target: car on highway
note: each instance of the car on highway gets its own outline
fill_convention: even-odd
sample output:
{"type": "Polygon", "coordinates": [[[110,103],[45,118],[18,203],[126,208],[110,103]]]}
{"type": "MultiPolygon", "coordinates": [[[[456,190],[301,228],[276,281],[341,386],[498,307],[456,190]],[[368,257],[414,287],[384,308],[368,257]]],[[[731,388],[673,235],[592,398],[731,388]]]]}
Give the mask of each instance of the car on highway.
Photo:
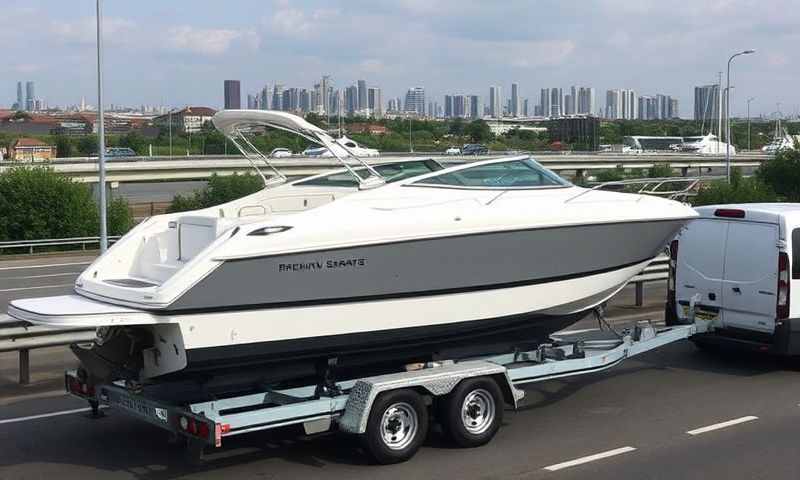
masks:
{"type": "Polygon", "coordinates": [[[444,153],[447,155],[461,155],[461,149],[453,146],[446,149],[444,153]]]}
{"type": "Polygon", "coordinates": [[[791,291],[800,291],[800,203],[766,204],[754,203],[704,206],[696,208],[701,217],[694,220],[671,242],[667,297],[665,316],[668,326],[693,322],[692,317],[714,321],[715,331],[693,337],[693,341],[700,347],[714,346],[737,347],[783,355],[800,355],[800,301],[791,302],[791,291]]]}
{"type": "Polygon", "coordinates": [[[461,151],[462,155],[484,155],[488,154],[488,149],[486,146],[479,144],[465,144],[461,151]]]}
{"type": "Polygon", "coordinates": [[[286,148],[275,148],[270,152],[269,157],[272,158],[289,158],[293,156],[292,151],[286,148]]]}

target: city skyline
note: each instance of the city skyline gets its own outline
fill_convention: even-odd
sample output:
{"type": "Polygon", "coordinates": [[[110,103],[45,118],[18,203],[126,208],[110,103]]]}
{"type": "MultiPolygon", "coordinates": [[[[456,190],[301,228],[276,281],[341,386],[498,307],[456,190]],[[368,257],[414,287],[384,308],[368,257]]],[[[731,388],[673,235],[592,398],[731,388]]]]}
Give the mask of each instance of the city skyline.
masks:
{"type": "MultiPolygon", "coordinates": [[[[217,86],[227,78],[240,78],[243,92],[252,92],[258,84],[281,82],[294,85],[310,84],[323,72],[347,82],[364,77],[381,86],[384,100],[404,96],[410,85],[424,86],[427,98],[440,102],[451,91],[477,93],[486,98],[489,85],[499,85],[506,99],[512,82],[518,84],[518,100],[536,100],[539,90],[554,85],[591,85],[598,93],[598,104],[606,90],[625,88],[639,92],[668,92],[684,106],[692,105],[695,86],[713,83],[731,52],[754,47],[759,53],[734,61],[732,114],[743,115],[747,97],[753,97],[752,114],[771,114],[780,102],[784,114],[797,114],[800,95],[793,86],[799,68],[791,60],[790,46],[798,14],[787,1],[786,8],[755,9],[745,1],[690,3],[684,8],[669,8],[652,0],[631,4],[608,0],[584,4],[579,19],[558,2],[509,2],[501,9],[479,3],[437,4],[412,0],[401,2],[307,2],[300,6],[280,0],[266,3],[244,0],[234,10],[215,3],[177,0],[168,4],[111,2],[106,5],[106,95],[110,104],[165,105],[205,104],[222,108],[217,86]],[[541,28],[507,30],[507,18],[534,21],[540,11],[548,10],[548,24],[541,28]],[[603,18],[626,18],[623,28],[609,30],[603,18]],[[403,28],[386,29],[396,18],[407,18],[403,28]],[[365,27],[338,32],[353,21],[365,27]],[[707,19],[715,18],[716,29],[702,28],[707,19]],[[658,18],[658,25],[643,20],[658,18]]],[[[8,29],[1,34],[10,56],[0,70],[10,80],[0,103],[8,107],[15,102],[14,82],[21,78],[36,82],[37,92],[48,105],[68,105],[94,98],[94,50],[93,1],[66,6],[62,2],[9,0],[3,10],[8,23],[42,25],[36,36],[25,35],[25,29],[8,29]]],[[[681,108],[682,117],[691,118],[691,108],[681,108]]]]}

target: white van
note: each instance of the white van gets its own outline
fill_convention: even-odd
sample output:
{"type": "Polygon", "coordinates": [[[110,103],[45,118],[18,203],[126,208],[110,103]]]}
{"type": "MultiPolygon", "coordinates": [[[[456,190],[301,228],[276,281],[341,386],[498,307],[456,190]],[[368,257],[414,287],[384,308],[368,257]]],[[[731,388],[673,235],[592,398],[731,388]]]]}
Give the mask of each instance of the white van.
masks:
{"type": "Polygon", "coordinates": [[[694,297],[696,315],[700,318],[713,319],[717,328],[713,333],[696,336],[694,341],[701,345],[716,343],[732,344],[757,350],[788,355],[800,355],[800,204],[736,204],[698,207],[699,218],[692,220],[670,245],[670,262],[666,311],[667,325],[687,323],[690,302],[694,297]]]}

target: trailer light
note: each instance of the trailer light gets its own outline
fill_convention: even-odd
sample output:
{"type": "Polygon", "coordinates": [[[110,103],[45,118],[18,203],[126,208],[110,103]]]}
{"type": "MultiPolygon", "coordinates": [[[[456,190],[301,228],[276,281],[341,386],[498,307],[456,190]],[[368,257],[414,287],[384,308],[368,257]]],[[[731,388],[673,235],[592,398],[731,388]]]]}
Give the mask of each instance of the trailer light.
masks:
{"type": "Polygon", "coordinates": [[[209,436],[210,430],[208,424],[204,422],[202,422],[197,424],[197,434],[199,437],[207,439],[209,436]]]}
{"type": "Polygon", "coordinates": [[[718,217],[729,218],[745,218],[745,211],[740,209],[715,209],[714,215],[718,217]]]}

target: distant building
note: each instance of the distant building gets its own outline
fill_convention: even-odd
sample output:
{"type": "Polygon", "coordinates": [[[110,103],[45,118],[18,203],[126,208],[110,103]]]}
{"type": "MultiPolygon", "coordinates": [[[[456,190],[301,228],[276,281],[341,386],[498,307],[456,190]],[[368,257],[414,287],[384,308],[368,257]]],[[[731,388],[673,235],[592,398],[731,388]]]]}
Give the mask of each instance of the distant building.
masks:
{"type": "Polygon", "coordinates": [[[552,119],[544,123],[547,128],[548,135],[551,142],[559,142],[563,144],[571,144],[580,149],[591,151],[599,149],[600,121],[597,117],[587,116],[552,119]]]}
{"type": "Polygon", "coordinates": [[[549,88],[543,88],[540,92],[540,102],[538,106],[538,111],[534,114],[537,116],[549,116],[551,109],[550,105],[551,95],[549,88]]]}
{"type": "Polygon", "coordinates": [[[519,117],[521,112],[521,103],[519,95],[519,87],[518,83],[511,83],[511,97],[510,102],[511,102],[509,114],[513,117],[519,117]]]}
{"type": "Polygon", "coordinates": [[[17,100],[13,108],[15,110],[24,110],[23,95],[22,81],[18,81],[17,84],[17,100]]]}
{"type": "Polygon", "coordinates": [[[355,110],[363,110],[369,108],[368,103],[368,91],[367,86],[365,80],[358,80],[357,85],[356,94],[357,92],[356,102],[356,106],[355,110]]]}
{"type": "Polygon", "coordinates": [[[493,118],[502,118],[502,96],[501,87],[497,86],[490,86],[489,93],[489,115],[493,118]]]}
{"type": "Polygon", "coordinates": [[[9,159],[13,161],[24,162],[45,162],[57,157],[56,147],[34,138],[21,137],[14,141],[9,148],[9,159]]]}
{"type": "Polygon", "coordinates": [[[224,109],[241,109],[241,101],[240,80],[224,80],[224,109]]]}
{"type": "Polygon", "coordinates": [[[36,100],[35,93],[35,85],[33,81],[26,81],[26,90],[25,111],[35,111],[36,109],[35,98],[36,100]]]}
{"type": "Polygon", "coordinates": [[[625,89],[607,90],[606,100],[605,117],[609,119],[624,119],[631,120],[637,118],[638,106],[637,94],[632,90],[625,89]]]}
{"type": "Polygon", "coordinates": [[[679,109],[678,99],[672,98],[670,98],[669,103],[669,118],[674,119],[680,118],[679,109]]]}
{"type": "Polygon", "coordinates": [[[354,133],[364,133],[376,135],[385,135],[388,131],[387,127],[383,125],[370,123],[352,123],[346,126],[347,132],[354,133]]]}
{"type": "Polygon", "coordinates": [[[576,113],[586,115],[594,115],[596,111],[595,89],[588,87],[579,87],[578,89],[576,107],[576,113]]]}
{"type": "Polygon", "coordinates": [[[564,115],[564,99],[563,90],[560,88],[550,88],[550,105],[549,116],[554,117],[559,117],[564,115]]]}
{"type": "Polygon", "coordinates": [[[213,108],[193,106],[195,107],[187,107],[178,111],[156,117],[153,120],[153,125],[162,128],[170,128],[170,122],[173,130],[177,132],[188,133],[196,133],[200,131],[205,123],[209,122],[216,112],[213,108]]]}
{"type": "Polygon", "coordinates": [[[425,116],[425,92],[424,87],[414,87],[407,90],[405,101],[405,112],[411,113],[415,113],[420,116],[425,116]]]}
{"type": "Polygon", "coordinates": [[[719,85],[715,84],[713,85],[697,86],[694,90],[694,120],[715,121],[719,114],[719,104],[720,96],[719,85]]]}
{"type": "Polygon", "coordinates": [[[477,119],[481,117],[483,109],[480,96],[476,95],[471,95],[467,97],[469,100],[469,112],[468,117],[473,119],[477,119]]]}

